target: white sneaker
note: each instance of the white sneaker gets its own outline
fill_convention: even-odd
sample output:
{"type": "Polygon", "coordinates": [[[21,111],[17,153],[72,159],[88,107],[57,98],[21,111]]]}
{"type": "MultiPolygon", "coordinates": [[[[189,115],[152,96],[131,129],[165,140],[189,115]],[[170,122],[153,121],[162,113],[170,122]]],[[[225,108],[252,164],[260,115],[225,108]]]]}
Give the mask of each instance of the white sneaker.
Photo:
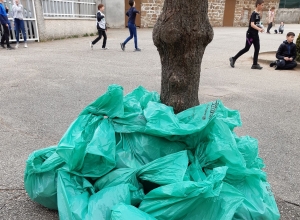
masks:
{"type": "Polygon", "coordinates": [[[90,46],[92,50],[93,49],[93,45],[91,40],[90,42],[90,46]]]}
{"type": "Polygon", "coordinates": [[[24,45],[24,48],[27,48],[28,47],[26,42],[24,45]]]}
{"type": "Polygon", "coordinates": [[[107,47],[103,48],[101,49],[103,50],[109,50],[109,48],[105,48],[107,47]]]}
{"type": "Polygon", "coordinates": [[[19,48],[19,44],[18,42],[15,46],[16,49],[19,48]]]}

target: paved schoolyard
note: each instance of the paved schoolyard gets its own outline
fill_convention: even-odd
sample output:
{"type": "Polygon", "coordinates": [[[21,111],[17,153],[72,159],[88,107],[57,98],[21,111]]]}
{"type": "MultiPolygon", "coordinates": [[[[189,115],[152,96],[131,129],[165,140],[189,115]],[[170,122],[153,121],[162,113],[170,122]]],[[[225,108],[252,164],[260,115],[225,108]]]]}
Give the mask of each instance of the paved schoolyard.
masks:
{"type": "MultiPolygon", "coordinates": [[[[58,219],[57,212],[48,210],[30,201],[24,190],[23,183],[23,173],[28,155],[34,150],[57,144],[63,134],[71,123],[85,106],[103,93],[110,84],[114,83],[122,85],[126,94],[137,86],[142,85],[150,90],[160,91],[160,63],[159,56],[152,42],[152,29],[138,29],[139,44],[143,52],[132,52],[134,47],[132,41],[128,44],[125,52],[120,51],[119,44],[128,34],[126,29],[108,31],[108,51],[102,51],[100,43],[91,50],[88,43],[94,37],[79,38],[39,43],[29,43],[29,48],[20,48],[14,51],[0,50],[0,167],[0,219],[58,219]]],[[[201,78],[199,94],[201,103],[221,98],[226,106],[240,111],[244,125],[236,130],[239,135],[251,135],[259,140],[260,148],[260,156],[265,160],[268,179],[277,198],[282,215],[282,219],[300,219],[300,150],[300,104],[300,71],[275,71],[263,63],[263,70],[251,70],[251,57],[253,49],[238,60],[234,69],[229,66],[228,58],[236,53],[244,46],[246,28],[214,28],[215,34],[213,42],[207,47],[202,64],[201,78]]],[[[261,51],[274,51],[285,38],[285,35],[273,35],[261,34],[261,51]]],[[[286,25],[286,31],[294,31],[300,34],[300,25],[286,25]]]]}

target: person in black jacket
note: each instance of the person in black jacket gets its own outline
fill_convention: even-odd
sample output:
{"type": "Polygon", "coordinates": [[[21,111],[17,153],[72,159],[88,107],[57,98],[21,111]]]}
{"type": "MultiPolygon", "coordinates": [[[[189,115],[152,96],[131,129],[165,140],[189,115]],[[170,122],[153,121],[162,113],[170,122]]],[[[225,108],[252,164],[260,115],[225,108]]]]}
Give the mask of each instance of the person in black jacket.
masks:
{"type": "Polygon", "coordinates": [[[292,32],[288,32],[290,33],[287,33],[287,40],[282,43],[278,49],[276,54],[276,58],[279,59],[275,61],[270,64],[270,67],[275,67],[275,70],[281,70],[279,69],[286,70],[293,69],[297,66],[297,62],[295,60],[297,56],[297,53],[296,46],[293,42],[295,35],[296,34],[292,32]]]}
{"type": "Polygon", "coordinates": [[[105,16],[103,12],[105,8],[103,4],[99,4],[98,7],[98,11],[96,16],[97,24],[98,35],[99,35],[95,40],[90,43],[91,50],[92,49],[94,48],[92,47],[101,39],[102,35],[104,39],[103,40],[102,48],[103,50],[107,50],[108,48],[106,46],[107,37],[106,32],[106,25],[105,16]]]}

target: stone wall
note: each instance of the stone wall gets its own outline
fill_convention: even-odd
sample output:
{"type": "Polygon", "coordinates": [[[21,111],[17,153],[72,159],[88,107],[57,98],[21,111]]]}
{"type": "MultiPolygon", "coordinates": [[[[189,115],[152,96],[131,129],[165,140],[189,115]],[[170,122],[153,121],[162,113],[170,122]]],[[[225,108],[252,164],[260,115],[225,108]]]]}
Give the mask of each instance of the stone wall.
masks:
{"type": "Polygon", "coordinates": [[[223,21],[225,6],[225,0],[209,0],[208,7],[208,15],[210,22],[213,27],[218,27],[223,26],[223,21]]]}
{"type": "MultiPolygon", "coordinates": [[[[255,4],[256,0],[237,0],[236,2],[235,15],[234,22],[234,26],[248,26],[250,17],[255,8],[255,4]]],[[[277,10],[279,6],[279,0],[265,0],[265,6],[263,11],[261,14],[261,20],[264,26],[268,25],[267,24],[268,12],[269,10],[273,5],[277,10]]]]}
{"type": "Polygon", "coordinates": [[[277,11],[275,20],[276,24],[278,24],[282,21],[286,23],[287,24],[300,24],[300,9],[290,9],[282,8],[277,11]]]}
{"type": "Polygon", "coordinates": [[[164,1],[165,0],[141,0],[141,27],[154,27],[155,24],[158,18],[161,13],[163,7],[164,1]]]}

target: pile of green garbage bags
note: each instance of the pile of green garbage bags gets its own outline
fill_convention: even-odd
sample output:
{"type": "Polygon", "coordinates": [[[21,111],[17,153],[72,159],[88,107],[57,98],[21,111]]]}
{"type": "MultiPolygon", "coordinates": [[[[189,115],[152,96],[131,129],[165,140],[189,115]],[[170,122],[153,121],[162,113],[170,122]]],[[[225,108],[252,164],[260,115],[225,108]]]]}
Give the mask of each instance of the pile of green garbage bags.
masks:
{"type": "Polygon", "coordinates": [[[175,115],[172,108],[161,103],[159,95],[155,92],[150,92],[141,86],[123,97],[123,88],[118,85],[110,85],[106,93],[85,108],[70,126],[57,145],[35,151],[29,157],[26,163],[24,182],[26,191],[32,200],[50,209],[58,209],[60,219],[65,220],[103,220],[177,220],[224,220],[279,219],[280,215],[270,186],[262,169],[264,165],[263,161],[258,155],[258,141],[250,136],[239,137],[233,132],[234,128],[241,125],[241,119],[238,111],[226,108],[219,100],[194,107],[175,115]]]}

